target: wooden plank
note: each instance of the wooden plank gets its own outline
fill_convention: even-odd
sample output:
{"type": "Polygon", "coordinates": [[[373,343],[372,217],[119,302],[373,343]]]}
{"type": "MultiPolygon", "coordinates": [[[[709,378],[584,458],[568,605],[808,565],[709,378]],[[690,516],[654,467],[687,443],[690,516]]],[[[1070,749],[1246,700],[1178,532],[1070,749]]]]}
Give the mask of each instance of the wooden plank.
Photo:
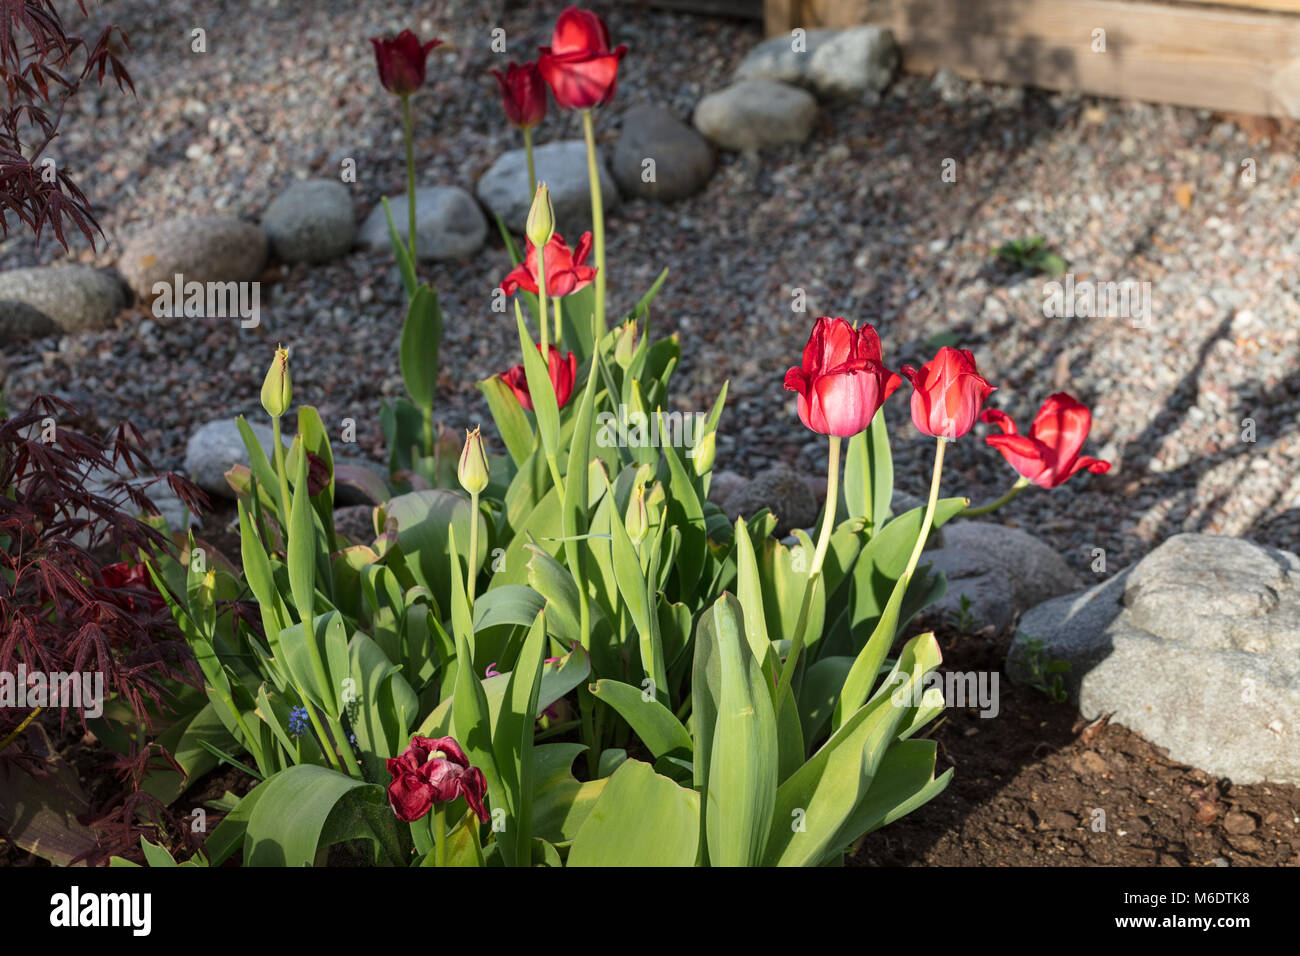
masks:
{"type": "Polygon", "coordinates": [[[765,0],[612,0],[616,5],[620,5],[694,13],[698,15],[730,17],[741,19],[759,19],[765,16],[764,8],[765,0]]]}
{"type": "Polygon", "coordinates": [[[1283,13],[1113,0],[799,0],[791,6],[798,19],[791,26],[839,28],[864,23],[890,26],[901,46],[906,71],[927,73],[944,66],[967,78],[1237,112],[1300,118],[1300,18],[1283,13]],[[1094,52],[1094,30],[1105,30],[1105,52],[1094,52]]]}

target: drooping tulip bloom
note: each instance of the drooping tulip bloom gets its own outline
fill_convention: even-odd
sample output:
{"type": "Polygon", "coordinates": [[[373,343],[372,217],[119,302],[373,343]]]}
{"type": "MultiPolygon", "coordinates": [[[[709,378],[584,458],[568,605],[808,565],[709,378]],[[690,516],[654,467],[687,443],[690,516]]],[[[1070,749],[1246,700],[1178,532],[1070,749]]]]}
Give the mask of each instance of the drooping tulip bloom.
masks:
{"type": "Polygon", "coordinates": [[[561,13],[556,23],[551,46],[542,48],[537,67],[562,109],[586,109],[607,104],[615,94],[619,62],[628,50],[623,44],[611,51],[608,30],[603,20],[593,12],[570,6],[561,13]]]}
{"type": "MultiPolygon", "coordinates": [[[[557,406],[563,408],[572,394],[577,371],[577,360],[573,352],[569,352],[565,358],[554,345],[549,345],[548,374],[557,399],[557,406]]],[[[526,409],[532,411],[534,407],[528,387],[526,373],[523,365],[518,365],[501,374],[501,378],[510,388],[522,406],[526,409]]]]}
{"type": "Polygon", "coordinates": [[[464,798],[472,811],[484,822],[489,818],[484,803],[486,781],[482,771],[472,766],[457,742],[452,737],[434,738],[414,736],[406,749],[396,758],[386,759],[386,766],[392,778],[387,790],[390,805],[398,818],[406,822],[413,822],[422,818],[436,805],[449,803],[460,797],[464,798]]]}
{"type": "Polygon", "coordinates": [[[843,318],[820,317],[816,322],[803,353],[802,365],[789,368],[783,387],[798,394],[798,414],[804,425],[816,432],[843,438],[853,436],[866,429],[883,403],[901,383],[901,378],[883,366],[880,341],[876,330],[868,324],[856,330],[843,318]]]}
{"type": "Polygon", "coordinates": [[[385,89],[399,96],[409,96],[424,84],[426,76],[426,60],[430,51],[443,42],[436,38],[422,45],[416,35],[407,28],[395,37],[378,37],[369,39],[374,48],[380,80],[385,89]]]}
{"type": "Polygon", "coordinates": [[[979,374],[971,351],[942,347],[934,359],[924,364],[919,371],[911,366],[905,366],[899,371],[913,384],[911,407],[914,424],[922,433],[936,437],[954,439],[966,434],[973,427],[983,403],[995,388],[979,374]]]}
{"type": "Polygon", "coordinates": [[[165,601],[157,591],[152,580],[143,564],[130,565],[126,561],[102,566],[100,572],[104,585],[109,588],[126,592],[113,598],[113,602],[125,610],[133,613],[147,609],[152,612],[160,611],[165,605],[165,601]],[[144,598],[138,605],[137,600],[144,598]]]}
{"type": "Polygon", "coordinates": [[[528,62],[521,66],[510,61],[504,73],[495,69],[490,71],[499,83],[504,111],[510,124],[523,129],[534,127],[540,124],[544,118],[547,110],[546,87],[535,62],[528,62]]]}
{"type": "MultiPolygon", "coordinates": [[[[545,247],[544,267],[548,297],[562,297],[577,292],[592,282],[596,274],[596,269],[585,264],[592,247],[592,232],[587,232],[582,235],[576,249],[571,251],[560,234],[554,234],[545,247]]],[[[528,240],[524,260],[503,279],[500,287],[508,296],[521,288],[533,294],[538,294],[537,272],[538,274],[537,248],[528,240]]]]}
{"type": "Polygon", "coordinates": [[[998,426],[1004,434],[986,436],[987,443],[1001,452],[1010,465],[1024,478],[1045,489],[1051,489],[1063,483],[1080,470],[1086,469],[1092,473],[1103,474],[1110,470],[1110,462],[1079,454],[1090,430],[1091,414],[1087,406],[1065,393],[1055,393],[1044,402],[1034,420],[1027,435],[1020,434],[1013,420],[1003,411],[988,408],[981,415],[982,421],[998,426]]]}

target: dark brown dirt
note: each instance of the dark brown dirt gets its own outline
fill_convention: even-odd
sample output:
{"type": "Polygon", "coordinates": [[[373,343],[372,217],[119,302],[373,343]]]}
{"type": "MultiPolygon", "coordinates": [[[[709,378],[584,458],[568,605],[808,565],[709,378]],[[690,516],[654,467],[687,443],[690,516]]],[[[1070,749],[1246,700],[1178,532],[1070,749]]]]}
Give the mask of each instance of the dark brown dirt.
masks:
{"type": "MultiPolygon", "coordinates": [[[[955,767],[954,778],[942,794],[909,816],[866,838],[848,864],[856,866],[1300,866],[1300,788],[1273,784],[1237,785],[1170,760],[1164,751],[1116,723],[1082,721],[1072,705],[1055,703],[1042,691],[1015,685],[1000,675],[1000,712],[995,718],[981,718],[975,708],[949,709],[929,735],[939,742],[938,773],[955,767]]],[[[1009,639],[985,633],[965,636],[940,628],[945,670],[1000,670],[1009,639]]]]}

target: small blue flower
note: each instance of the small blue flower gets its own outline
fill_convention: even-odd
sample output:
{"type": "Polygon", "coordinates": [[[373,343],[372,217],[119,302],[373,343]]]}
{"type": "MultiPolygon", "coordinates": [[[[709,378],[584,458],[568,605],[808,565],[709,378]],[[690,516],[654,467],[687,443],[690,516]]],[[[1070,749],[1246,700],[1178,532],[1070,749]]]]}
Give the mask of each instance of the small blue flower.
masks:
{"type": "Polygon", "coordinates": [[[305,706],[296,706],[291,709],[288,719],[288,728],[290,735],[296,738],[304,734],[307,730],[308,714],[305,706]]]}

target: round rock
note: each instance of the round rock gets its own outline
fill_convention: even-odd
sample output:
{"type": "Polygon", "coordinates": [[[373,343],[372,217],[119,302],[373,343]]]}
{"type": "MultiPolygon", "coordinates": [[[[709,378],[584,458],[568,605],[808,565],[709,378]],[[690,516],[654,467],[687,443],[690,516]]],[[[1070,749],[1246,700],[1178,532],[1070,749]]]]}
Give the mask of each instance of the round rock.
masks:
{"type": "MultiPolygon", "coordinates": [[[[229,499],[235,496],[225,477],[225,473],[236,464],[249,466],[250,461],[235,419],[220,419],[203,424],[191,436],[187,444],[184,462],[184,470],[198,486],[210,494],[229,499]]],[[[249,422],[250,426],[269,458],[273,456],[274,442],[271,428],[259,422],[249,422]]],[[[282,440],[287,441],[291,436],[282,436],[282,440]]]]}
{"type": "Polygon", "coordinates": [[[357,229],[351,196],[346,186],[340,181],[328,179],[311,179],[294,183],[272,202],[263,215],[262,226],[274,253],[281,261],[292,263],[304,262],[313,263],[329,261],[347,253],[355,240],[357,229]]]}
{"type": "Polygon", "coordinates": [[[44,313],[23,302],[8,300],[0,300],[0,347],[13,341],[44,337],[60,332],[59,326],[44,313]]]}
{"type": "Polygon", "coordinates": [[[769,80],[746,80],[707,96],[698,103],[694,115],[694,126],[709,140],[720,147],[731,150],[760,150],[787,144],[803,143],[810,136],[816,119],[817,107],[814,97],[802,89],[769,80]]]}
{"type": "Polygon", "coordinates": [[[137,235],[125,248],[118,266],[131,288],[142,300],[152,301],[155,283],[174,284],[176,274],[182,275],[182,282],[242,282],[258,279],[265,265],[267,256],[267,240],[262,228],[231,216],[214,215],[176,219],[158,224],[137,235]]]}
{"type": "Polygon", "coordinates": [[[779,465],[759,473],[746,484],[729,495],[724,506],[730,519],[741,516],[748,519],[766,507],[778,519],[774,534],[782,538],[796,528],[810,527],[818,517],[818,506],[814,493],[802,475],[787,466],[779,465]]]}
{"type": "MultiPolygon", "coordinates": [[[[468,192],[457,187],[422,187],[415,190],[417,255],[421,259],[466,259],[478,251],[487,238],[488,223],[476,201],[468,192]]],[[[390,245],[388,222],[382,202],[373,208],[360,228],[359,241],[363,246],[373,249],[389,249],[390,245]]],[[[406,192],[388,198],[394,227],[403,241],[409,241],[409,205],[406,192]]]]}
{"type": "Polygon", "coordinates": [[[663,201],[680,199],[694,194],[704,187],[714,170],[715,158],[713,150],[707,141],[668,109],[652,106],[637,106],[624,113],[622,131],[614,149],[611,166],[614,178],[624,194],[663,201]]]}
{"type": "MultiPolygon", "coordinates": [[[[556,216],[556,230],[574,242],[577,236],[591,227],[592,214],[585,142],[580,139],[550,143],[534,149],[536,179],[547,184],[556,216]]],[[[478,181],[477,192],[480,200],[515,232],[523,231],[531,203],[525,149],[516,149],[503,154],[478,181]]],[[[603,160],[598,157],[597,167],[603,207],[606,213],[617,206],[620,197],[616,185],[603,160]]]]}
{"type": "Polygon", "coordinates": [[[41,335],[55,331],[49,325],[70,333],[102,329],[110,325],[126,304],[126,290],[115,273],[78,265],[22,268],[0,273],[0,303],[19,303],[27,308],[0,304],[0,341],[12,334],[41,335]],[[35,317],[33,311],[45,317],[45,324],[35,317]]]}

